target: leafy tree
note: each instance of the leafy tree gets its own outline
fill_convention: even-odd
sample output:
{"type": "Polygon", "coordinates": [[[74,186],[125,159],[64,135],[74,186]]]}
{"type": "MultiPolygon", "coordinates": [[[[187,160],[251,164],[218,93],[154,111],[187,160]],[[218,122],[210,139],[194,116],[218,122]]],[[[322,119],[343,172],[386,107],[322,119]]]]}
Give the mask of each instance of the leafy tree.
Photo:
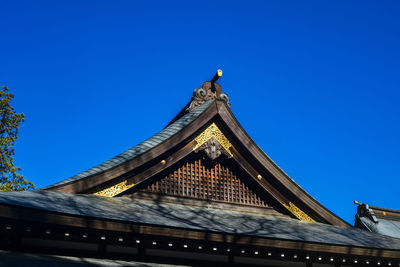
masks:
{"type": "Polygon", "coordinates": [[[13,157],[15,153],[14,148],[15,141],[18,137],[19,124],[24,121],[24,113],[16,113],[15,109],[11,105],[14,95],[8,91],[8,87],[4,86],[0,86],[0,191],[21,191],[35,188],[35,186],[32,182],[28,182],[23,175],[17,173],[22,168],[14,166],[14,161],[13,157]]]}

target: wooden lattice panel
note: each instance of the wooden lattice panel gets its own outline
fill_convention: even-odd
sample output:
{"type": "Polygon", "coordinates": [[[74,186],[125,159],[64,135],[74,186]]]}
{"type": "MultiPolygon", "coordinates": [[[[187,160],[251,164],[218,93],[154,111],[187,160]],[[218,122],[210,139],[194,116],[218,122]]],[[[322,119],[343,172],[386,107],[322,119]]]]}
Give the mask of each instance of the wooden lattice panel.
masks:
{"type": "Polygon", "coordinates": [[[193,157],[185,162],[181,162],[176,168],[167,175],[159,177],[153,183],[138,187],[137,191],[143,191],[160,193],[168,195],[189,197],[202,199],[213,200],[250,205],[257,206],[268,206],[262,198],[255,193],[257,186],[248,179],[251,179],[242,172],[238,170],[232,170],[227,165],[224,159],[219,159],[212,161],[205,157],[199,156],[193,157]]]}

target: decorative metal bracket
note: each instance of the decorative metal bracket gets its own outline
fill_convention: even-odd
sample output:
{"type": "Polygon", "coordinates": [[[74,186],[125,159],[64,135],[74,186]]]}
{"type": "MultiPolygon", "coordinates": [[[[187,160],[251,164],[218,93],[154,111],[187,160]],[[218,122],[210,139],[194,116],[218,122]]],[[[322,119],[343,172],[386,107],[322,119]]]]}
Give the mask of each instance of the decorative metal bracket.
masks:
{"type": "Polygon", "coordinates": [[[109,197],[113,197],[135,186],[135,184],[133,184],[127,185],[127,180],[126,180],[110,187],[97,192],[93,193],[93,195],[109,197]]]}
{"type": "Polygon", "coordinates": [[[230,157],[234,157],[229,148],[233,146],[220,130],[215,123],[213,123],[199,135],[194,139],[197,143],[193,150],[196,151],[204,150],[209,157],[213,160],[219,157],[222,153],[230,157]]]}
{"type": "Polygon", "coordinates": [[[287,209],[294,215],[299,219],[302,221],[311,222],[317,222],[305,213],[299,208],[294,204],[291,202],[289,202],[289,206],[285,204],[283,204],[286,209],[287,209]]]}

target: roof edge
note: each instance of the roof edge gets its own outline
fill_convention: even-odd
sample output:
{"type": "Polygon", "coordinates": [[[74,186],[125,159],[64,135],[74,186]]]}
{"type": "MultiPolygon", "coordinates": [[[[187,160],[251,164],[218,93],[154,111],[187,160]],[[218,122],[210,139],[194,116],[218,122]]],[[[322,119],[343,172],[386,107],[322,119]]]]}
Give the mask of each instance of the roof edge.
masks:
{"type": "MultiPolygon", "coordinates": [[[[352,227],[351,225],[334,213],[327,208],[319,202],[306,191],[293,179],[276,164],[257,144],[244,129],[239,122],[228,105],[219,101],[217,103],[218,108],[218,112],[224,121],[226,125],[230,128],[230,131],[235,132],[237,137],[237,130],[240,129],[249,142],[245,142],[256,149],[249,152],[259,161],[261,165],[269,171],[272,171],[267,166],[260,161],[263,157],[276,171],[276,172],[281,174],[291,185],[296,187],[299,191],[315,204],[310,206],[317,206],[324,210],[331,217],[335,218],[334,221],[335,221],[334,225],[338,225],[346,227],[352,227]],[[226,121],[230,119],[234,120],[232,122],[237,125],[237,129],[232,129],[229,125],[228,121],[226,121]],[[260,156],[258,156],[253,152],[258,152],[260,156]]],[[[288,185],[288,183],[278,177],[275,177],[284,185],[288,185]]],[[[295,195],[298,192],[291,192],[295,195]]]]}
{"type": "Polygon", "coordinates": [[[163,143],[174,136],[193,122],[210,107],[215,100],[212,99],[205,102],[195,110],[188,112],[156,134],[135,146],[121,153],[116,156],[97,165],[87,170],[73,176],[51,185],[41,188],[44,190],[50,190],[82,180],[108,171],[126,162],[134,159],[161,145],[163,143]]]}

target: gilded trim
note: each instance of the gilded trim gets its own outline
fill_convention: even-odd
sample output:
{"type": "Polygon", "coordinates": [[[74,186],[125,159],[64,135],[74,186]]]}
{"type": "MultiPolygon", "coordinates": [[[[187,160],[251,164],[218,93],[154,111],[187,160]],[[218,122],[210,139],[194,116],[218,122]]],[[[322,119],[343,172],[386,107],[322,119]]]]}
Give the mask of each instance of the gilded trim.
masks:
{"type": "Polygon", "coordinates": [[[283,204],[285,208],[286,208],[294,215],[299,219],[302,221],[311,222],[317,222],[301,210],[295,205],[291,202],[289,202],[289,206],[285,204],[283,204]]]}
{"type": "Polygon", "coordinates": [[[136,184],[133,184],[127,185],[127,180],[126,180],[110,187],[97,192],[93,193],[93,195],[109,197],[113,197],[133,187],[136,184]]]}
{"type": "Polygon", "coordinates": [[[218,142],[231,157],[233,157],[233,155],[230,150],[230,147],[232,147],[232,145],[229,141],[220,130],[215,123],[213,123],[199,135],[194,139],[197,143],[193,150],[196,150],[211,139],[211,138],[215,138],[218,142]]]}

